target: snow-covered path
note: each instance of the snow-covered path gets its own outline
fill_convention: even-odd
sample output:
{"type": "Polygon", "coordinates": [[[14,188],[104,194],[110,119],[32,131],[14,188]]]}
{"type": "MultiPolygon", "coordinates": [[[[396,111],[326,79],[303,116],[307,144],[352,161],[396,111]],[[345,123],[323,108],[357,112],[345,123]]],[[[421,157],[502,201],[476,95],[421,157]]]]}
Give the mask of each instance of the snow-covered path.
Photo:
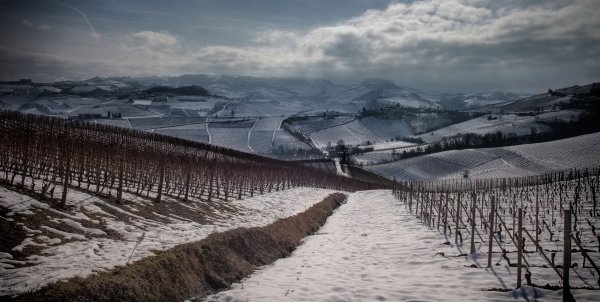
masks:
{"type": "MultiPolygon", "coordinates": [[[[394,199],[390,191],[365,191],[350,195],[348,202],[332,215],[322,229],[316,234],[307,238],[291,257],[278,260],[272,265],[264,267],[242,282],[233,285],[232,289],[207,298],[208,301],[426,301],[538,301],[561,301],[560,293],[528,287],[515,291],[501,292],[488,290],[494,288],[514,288],[516,268],[508,268],[505,261],[490,269],[469,267],[473,264],[484,267],[487,257],[483,254],[478,254],[474,257],[465,256],[461,246],[449,245],[444,235],[429,229],[406,211],[403,204],[394,199]]],[[[578,301],[594,300],[593,292],[576,295],[578,301]]]]}
{"type": "Polygon", "coordinates": [[[348,177],[352,177],[346,172],[344,172],[341,166],[340,159],[338,158],[334,158],[334,161],[336,169],[336,174],[341,176],[348,177]]]}

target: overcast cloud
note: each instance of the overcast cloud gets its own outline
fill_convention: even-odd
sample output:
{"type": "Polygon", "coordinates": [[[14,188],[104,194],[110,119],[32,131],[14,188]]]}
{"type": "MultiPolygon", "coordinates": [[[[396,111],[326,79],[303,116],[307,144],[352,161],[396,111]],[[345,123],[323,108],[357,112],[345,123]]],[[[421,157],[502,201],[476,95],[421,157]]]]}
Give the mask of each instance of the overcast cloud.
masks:
{"type": "MultiPolygon", "coordinates": [[[[4,7],[0,45],[0,77],[4,79],[26,77],[43,80],[119,75],[175,75],[187,73],[233,74],[263,76],[282,76],[327,78],[336,81],[357,81],[374,76],[388,78],[401,84],[434,90],[493,90],[538,91],[546,88],[600,81],[600,0],[551,1],[432,0],[396,2],[373,1],[373,9],[368,9],[369,1],[258,1],[254,11],[236,6],[234,1],[196,6],[174,10],[143,12],[139,3],[123,1],[98,7],[65,1],[62,6],[58,1],[25,1],[27,5],[13,1],[0,2],[4,7]],[[71,5],[84,14],[68,10],[71,5]],[[294,10],[285,9],[284,5],[295,6],[294,10]],[[336,12],[336,7],[351,6],[336,12]]],[[[185,6],[187,2],[173,4],[185,6]]]]}

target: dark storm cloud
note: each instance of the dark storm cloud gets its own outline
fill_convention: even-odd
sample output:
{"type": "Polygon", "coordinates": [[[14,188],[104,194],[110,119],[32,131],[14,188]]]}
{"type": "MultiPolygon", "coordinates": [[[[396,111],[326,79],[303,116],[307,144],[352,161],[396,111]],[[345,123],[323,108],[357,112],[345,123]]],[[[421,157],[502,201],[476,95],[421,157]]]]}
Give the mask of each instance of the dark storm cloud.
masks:
{"type": "Polygon", "coordinates": [[[43,1],[48,13],[25,14],[27,6],[39,1],[27,1],[12,8],[9,14],[11,26],[3,29],[11,37],[0,42],[5,51],[19,52],[20,56],[1,59],[2,77],[26,74],[42,77],[63,77],[105,75],[139,75],[193,73],[222,73],[265,76],[300,76],[323,77],[354,82],[368,76],[387,77],[404,84],[433,89],[452,90],[512,89],[533,91],[546,88],[600,80],[600,32],[600,2],[592,0],[547,1],[422,0],[393,2],[350,0],[341,5],[338,1],[298,0],[223,1],[209,0],[197,2],[184,1],[166,2],[153,0],[140,2],[106,1],[96,3],[73,1],[67,2],[87,16],[98,33],[95,37],[81,16],[58,5],[43,1]],[[53,36],[58,43],[51,43],[43,38],[53,36]],[[96,38],[103,44],[101,48],[94,42],[96,38]]]}

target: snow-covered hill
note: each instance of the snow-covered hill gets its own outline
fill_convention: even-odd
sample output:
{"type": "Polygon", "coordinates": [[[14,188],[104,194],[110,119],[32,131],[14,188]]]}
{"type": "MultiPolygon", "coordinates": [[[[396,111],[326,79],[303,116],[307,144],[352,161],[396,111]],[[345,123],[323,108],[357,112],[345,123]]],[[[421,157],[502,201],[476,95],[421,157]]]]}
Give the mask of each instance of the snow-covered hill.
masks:
{"type": "Polygon", "coordinates": [[[374,78],[368,78],[360,83],[346,88],[336,94],[331,96],[331,100],[343,101],[344,99],[356,102],[365,103],[368,108],[378,108],[397,104],[404,107],[417,108],[441,108],[440,105],[419,95],[420,91],[413,88],[399,86],[395,83],[389,80],[374,78]]]}
{"type": "Polygon", "coordinates": [[[600,142],[600,132],[576,137],[543,143],[529,144],[497,148],[458,150],[446,151],[378,165],[367,166],[366,169],[389,178],[396,177],[398,181],[409,180],[456,179],[463,178],[466,170],[470,178],[518,177],[523,176],[538,175],[554,171],[576,168],[595,167],[600,165],[600,153],[598,149],[600,142]]]}
{"type": "Polygon", "coordinates": [[[496,92],[485,92],[468,94],[466,93],[443,93],[433,96],[433,98],[438,99],[440,104],[449,109],[461,110],[499,104],[503,104],[528,97],[528,95],[509,92],[494,91],[496,92]]]}
{"type": "Polygon", "coordinates": [[[552,131],[551,127],[543,122],[550,122],[561,121],[566,122],[577,121],[584,112],[583,110],[560,110],[562,111],[548,112],[533,116],[526,115],[520,116],[515,114],[495,115],[486,115],[471,119],[464,122],[455,124],[426,133],[418,136],[426,143],[431,143],[440,141],[445,137],[451,137],[459,134],[472,133],[482,135],[490,133],[502,132],[505,136],[510,137],[528,135],[533,131],[536,133],[540,133],[552,131]]]}
{"type": "Polygon", "coordinates": [[[440,105],[420,95],[421,91],[413,88],[400,86],[389,80],[374,78],[369,78],[357,84],[337,84],[327,80],[319,79],[295,78],[265,78],[244,76],[190,75],[184,75],[175,77],[131,78],[129,81],[149,86],[154,85],[198,85],[206,88],[214,94],[248,102],[265,101],[276,101],[288,103],[303,102],[306,110],[317,108],[324,109],[344,109],[356,112],[370,101],[381,101],[383,105],[398,104],[408,107],[440,108],[440,105]]]}
{"type": "Polygon", "coordinates": [[[505,102],[485,105],[481,107],[473,108],[474,111],[489,111],[497,113],[500,112],[541,112],[554,110],[570,102],[573,97],[575,97],[586,94],[588,95],[592,93],[594,89],[598,89],[598,83],[595,83],[582,86],[577,85],[569,87],[554,90],[550,89],[546,92],[527,97],[515,98],[514,100],[505,102]]]}

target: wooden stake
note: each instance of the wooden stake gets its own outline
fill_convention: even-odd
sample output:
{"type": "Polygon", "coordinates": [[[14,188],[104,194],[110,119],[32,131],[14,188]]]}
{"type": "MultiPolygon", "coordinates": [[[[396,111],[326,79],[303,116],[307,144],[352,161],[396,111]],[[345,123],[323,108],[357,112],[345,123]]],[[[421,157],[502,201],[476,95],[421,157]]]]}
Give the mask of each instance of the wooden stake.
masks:
{"type": "MultiPolygon", "coordinates": [[[[539,197],[539,188],[540,187],[536,186],[536,217],[535,224],[536,228],[535,231],[535,240],[537,244],[539,242],[539,197]]],[[[536,251],[538,251],[537,245],[536,243],[536,251]]]]}
{"type": "Polygon", "coordinates": [[[495,210],[495,196],[491,196],[491,207],[489,217],[489,233],[488,254],[488,266],[486,267],[491,267],[492,257],[492,251],[494,236],[494,230],[495,222],[494,224],[495,210]]]}
{"type": "Polygon", "coordinates": [[[124,162],[125,161],[121,158],[119,165],[118,179],[117,198],[117,203],[122,203],[122,198],[123,182],[124,166],[123,168],[124,162]]]}
{"type": "Polygon", "coordinates": [[[67,150],[66,157],[66,166],[63,175],[64,179],[63,180],[63,190],[61,200],[61,205],[63,208],[66,207],[66,201],[70,176],[71,157],[71,153],[67,150]]]}
{"type": "Polygon", "coordinates": [[[564,214],[564,236],[563,259],[563,301],[571,301],[571,297],[569,279],[569,275],[571,264],[571,212],[569,209],[565,209],[564,214]]]}
{"type": "Polygon", "coordinates": [[[185,186],[184,201],[186,201],[187,202],[189,197],[189,193],[191,177],[191,170],[190,165],[189,163],[186,167],[186,175],[185,186]]]}
{"type": "Polygon", "coordinates": [[[445,204],[444,219],[444,226],[443,224],[444,229],[444,233],[446,236],[447,232],[447,230],[448,224],[447,226],[448,212],[448,201],[449,197],[447,192],[446,194],[445,204]]]}
{"type": "Polygon", "coordinates": [[[518,220],[517,241],[518,250],[517,271],[517,288],[521,288],[522,275],[521,277],[522,267],[523,240],[522,231],[522,215],[523,213],[521,208],[519,208],[518,211],[518,220]]]}
{"type": "Polygon", "coordinates": [[[474,241],[475,237],[475,227],[476,207],[476,193],[473,192],[472,195],[471,214],[471,235],[470,250],[470,254],[474,254],[475,252],[475,245],[474,241]]]}
{"type": "Polygon", "coordinates": [[[165,166],[163,161],[162,158],[159,164],[159,179],[157,195],[155,202],[160,202],[163,188],[164,174],[165,166]]]}
{"type": "Polygon", "coordinates": [[[458,194],[456,206],[456,211],[455,230],[455,244],[459,243],[458,242],[458,235],[460,226],[460,222],[461,200],[461,195],[459,192],[458,194]]]}
{"type": "Polygon", "coordinates": [[[435,197],[433,193],[432,192],[429,201],[429,215],[428,213],[429,221],[429,227],[431,228],[434,223],[433,218],[433,205],[435,198],[433,197],[435,197]]]}

